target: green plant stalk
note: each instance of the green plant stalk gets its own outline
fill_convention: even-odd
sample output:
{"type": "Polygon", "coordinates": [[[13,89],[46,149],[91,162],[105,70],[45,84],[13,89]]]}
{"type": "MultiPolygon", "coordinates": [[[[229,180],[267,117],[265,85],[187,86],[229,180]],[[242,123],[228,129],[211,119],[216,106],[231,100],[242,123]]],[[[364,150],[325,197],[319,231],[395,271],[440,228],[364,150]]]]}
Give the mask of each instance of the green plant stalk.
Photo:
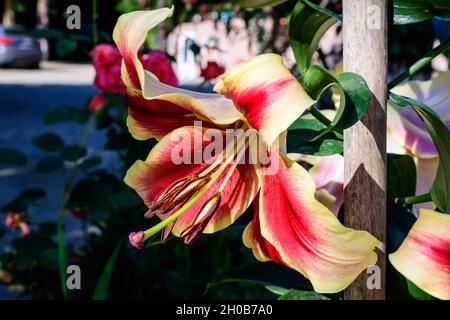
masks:
{"type": "Polygon", "coordinates": [[[327,118],[317,109],[315,105],[314,105],[309,108],[309,111],[311,114],[312,115],[323,124],[328,127],[331,123],[331,121],[327,118]]]}
{"type": "Polygon", "coordinates": [[[431,194],[429,193],[425,193],[427,194],[424,194],[416,196],[412,196],[400,198],[395,198],[394,202],[396,203],[394,204],[400,204],[411,205],[413,204],[427,202],[432,201],[431,194]]]}
{"type": "Polygon", "coordinates": [[[430,63],[437,55],[441,54],[450,49],[450,38],[433,49],[403,72],[388,83],[388,90],[390,90],[411,76],[415,74],[430,63]]]}
{"type": "Polygon", "coordinates": [[[68,299],[68,294],[66,282],[66,274],[67,258],[65,250],[64,236],[62,228],[61,219],[62,218],[58,218],[57,221],[57,241],[58,247],[57,252],[58,256],[60,281],[62,291],[63,299],[66,300],[68,299]]]}
{"type": "MultiPolygon", "coordinates": [[[[74,166],[71,172],[66,180],[65,180],[63,188],[63,192],[59,209],[57,215],[56,221],[57,227],[57,248],[58,256],[59,272],[61,288],[64,300],[68,300],[68,293],[66,283],[66,279],[67,257],[65,248],[64,235],[62,225],[62,219],[64,215],[65,211],[65,206],[68,199],[69,194],[71,185],[76,176],[78,168],[78,162],[80,161],[75,161],[74,166]]],[[[97,113],[93,113],[90,118],[88,123],[85,128],[84,132],[77,145],[79,150],[85,143],[89,135],[93,128],[95,121],[97,113]]]]}

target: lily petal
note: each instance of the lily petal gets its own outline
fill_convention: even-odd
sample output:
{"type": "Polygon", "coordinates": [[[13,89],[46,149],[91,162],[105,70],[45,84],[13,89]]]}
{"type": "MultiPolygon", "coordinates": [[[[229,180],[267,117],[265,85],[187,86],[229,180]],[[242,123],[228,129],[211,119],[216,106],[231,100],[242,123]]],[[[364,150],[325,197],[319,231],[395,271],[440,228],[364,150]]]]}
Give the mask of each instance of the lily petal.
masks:
{"type": "MultiPolygon", "coordinates": [[[[183,144],[182,150],[187,152],[194,157],[194,153],[202,153],[205,148],[211,144],[212,140],[206,139],[202,133],[206,128],[201,129],[192,127],[186,127],[175,130],[163,138],[152,150],[145,161],[138,160],[128,171],[124,180],[126,184],[135,190],[141,197],[149,208],[154,199],[161,195],[162,193],[176,182],[190,176],[198,174],[207,168],[217,157],[202,160],[200,164],[176,164],[173,160],[173,152],[180,149],[180,143],[183,144]]],[[[259,187],[258,177],[253,165],[238,164],[221,195],[221,204],[205,228],[204,233],[212,233],[225,228],[234,222],[248,207],[255,197],[259,187]]],[[[177,237],[190,226],[206,201],[215,195],[224,179],[231,165],[230,165],[190,209],[177,219],[172,231],[177,237]]]]}
{"type": "MultiPolygon", "coordinates": [[[[418,158],[414,158],[416,165],[416,173],[417,177],[416,190],[415,194],[418,195],[428,193],[434,181],[436,174],[439,162],[439,158],[435,158],[425,159],[418,158]]],[[[434,209],[435,207],[434,203],[430,201],[431,202],[420,203],[413,206],[415,213],[419,212],[419,209],[434,209]]]]}
{"type": "MultiPolygon", "coordinates": [[[[344,289],[366,268],[376,262],[377,258],[374,249],[379,241],[365,231],[357,231],[344,227],[332,213],[314,197],[315,189],[314,182],[304,168],[283,156],[272,153],[272,157],[279,157],[279,169],[277,175],[265,175],[261,177],[261,187],[258,210],[255,214],[259,216],[260,226],[260,235],[274,247],[285,264],[301,273],[311,281],[315,291],[325,293],[335,293],[344,289]]],[[[262,245],[255,246],[248,242],[257,255],[274,256],[261,250],[262,245]]],[[[258,234],[258,230],[253,230],[251,234],[258,234]]],[[[253,228],[258,227],[254,223],[253,228]]]]}
{"type": "MultiPolygon", "coordinates": [[[[157,122],[152,121],[155,112],[160,113],[160,117],[171,117],[175,114],[189,116],[221,126],[232,124],[242,118],[242,114],[238,112],[231,101],[218,94],[211,94],[199,93],[174,87],[161,83],[155,75],[148,71],[144,70],[141,62],[138,57],[139,50],[145,40],[148,31],[172,15],[174,7],[148,11],[138,11],[122,15],[119,19],[113,33],[113,37],[123,57],[122,70],[122,77],[128,91],[129,99],[130,117],[133,119],[128,121],[130,132],[136,139],[143,140],[152,137],[158,137],[155,132],[169,131],[170,126],[165,126],[157,122]],[[144,116],[148,113],[148,119],[144,116]]],[[[179,126],[186,124],[185,120],[180,122],[179,126]]],[[[174,123],[173,119],[162,121],[174,123]]]]}
{"type": "MultiPolygon", "coordinates": [[[[414,111],[410,108],[395,108],[390,102],[388,105],[388,133],[389,137],[405,148],[415,156],[422,158],[432,158],[437,156],[437,152],[431,139],[423,123],[414,111]]],[[[392,91],[396,94],[419,100],[426,104],[436,112],[447,126],[450,130],[450,108],[448,108],[450,101],[450,70],[429,81],[411,81],[396,87],[392,91]]]]}
{"type": "Polygon", "coordinates": [[[295,78],[284,65],[281,56],[274,54],[263,54],[250,59],[231,68],[223,75],[213,89],[233,101],[239,111],[243,113],[248,123],[255,129],[259,131],[267,145],[271,146],[280,134],[284,131],[307,109],[313,104],[314,100],[310,98],[295,78]]]}
{"type": "Polygon", "coordinates": [[[129,129],[134,138],[141,140],[156,136],[154,131],[164,131],[168,132],[171,127],[164,124],[169,123],[175,124],[178,123],[178,127],[188,124],[192,125],[194,121],[201,120],[206,122],[205,126],[216,127],[226,127],[244,118],[243,116],[235,107],[232,101],[223,97],[222,95],[201,93],[173,87],[162,83],[148,71],[145,72],[145,86],[144,91],[135,95],[129,93],[129,107],[131,120],[128,121],[129,129]],[[170,118],[160,122],[152,120],[157,112],[160,118],[170,118]]]}
{"type": "MultiPolygon", "coordinates": [[[[247,248],[252,249],[254,255],[258,260],[262,262],[273,261],[281,264],[285,264],[280,256],[278,252],[273,245],[264,238],[261,234],[260,220],[258,214],[254,214],[252,222],[249,223],[244,230],[242,238],[244,244],[247,248]]],[[[255,212],[259,212],[259,201],[254,201],[254,208],[255,212]]],[[[259,192],[256,199],[259,199],[259,192]]]]}
{"type": "MultiPolygon", "coordinates": [[[[313,167],[309,170],[309,173],[313,179],[318,190],[325,190],[335,198],[332,209],[333,213],[337,215],[344,201],[344,158],[339,154],[317,158],[319,159],[313,167]]],[[[328,201],[321,201],[322,203],[330,201],[329,196],[328,198],[322,193],[320,198],[328,201]]]]}
{"type": "Polygon", "coordinates": [[[124,82],[127,86],[131,85],[138,89],[144,88],[145,78],[145,72],[142,64],[138,56],[139,50],[146,38],[147,32],[172,15],[174,8],[161,8],[156,10],[146,11],[136,11],[124,14],[120,16],[113,31],[113,39],[122,55],[123,61],[122,75],[125,76],[124,82]]]}
{"type": "Polygon", "coordinates": [[[430,210],[422,209],[416,222],[413,226],[408,235],[398,250],[394,253],[389,255],[389,260],[396,269],[420,288],[430,294],[438,298],[443,299],[450,300],[450,215],[435,212],[430,210]]]}

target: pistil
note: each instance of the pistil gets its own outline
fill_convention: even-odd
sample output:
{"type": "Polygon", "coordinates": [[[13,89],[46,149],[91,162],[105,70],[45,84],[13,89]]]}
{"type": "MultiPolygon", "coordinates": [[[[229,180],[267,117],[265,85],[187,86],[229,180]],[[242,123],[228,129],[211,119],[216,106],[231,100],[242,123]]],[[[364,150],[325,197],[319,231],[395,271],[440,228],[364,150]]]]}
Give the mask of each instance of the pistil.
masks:
{"type": "MultiPolygon", "coordinates": [[[[143,247],[143,243],[152,236],[168,226],[188,210],[211,186],[221,175],[235,158],[235,152],[230,152],[227,147],[226,152],[227,156],[225,161],[211,174],[203,176],[199,175],[193,178],[187,178],[175,183],[164,194],[160,196],[152,207],[145,215],[148,216],[164,212],[165,213],[178,209],[174,213],[169,216],[156,225],[144,231],[136,232],[131,233],[129,237],[132,245],[139,249],[143,247]],[[190,183],[197,187],[189,188],[190,192],[185,192],[181,189],[189,185],[190,183]],[[169,204],[169,200],[175,200],[179,198],[183,199],[183,201],[178,201],[176,205],[169,204]],[[197,181],[206,181],[206,183],[199,184],[197,181]],[[150,211],[153,207],[156,212],[150,211]]],[[[191,228],[191,234],[198,233],[193,231],[202,231],[220,205],[220,192],[215,194],[212,198],[208,199],[197,217],[202,216],[208,217],[199,224],[197,224],[198,228],[191,228]],[[213,202],[218,206],[212,206],[213,202]],[[214,197],[219,197],[212,201],[214,197]],[[209,203],[207,207],[204,206],[209,203]]],[[[240,159],[245,152],[247,145],[246,143],[242,144],[238,143],[237,160],[232,167],[233,171],[240,159]]],[[[196,237],[189,237],[190,239],[186,239],[190,244],[196,237]]],[[[227,181],[231,175],[228,171],[226,178],[227,181]]],[[[214,168],[218,165],[216,160],[214,168]]],[[[167,234],[163,236],[166,238],[167,234]]]]}

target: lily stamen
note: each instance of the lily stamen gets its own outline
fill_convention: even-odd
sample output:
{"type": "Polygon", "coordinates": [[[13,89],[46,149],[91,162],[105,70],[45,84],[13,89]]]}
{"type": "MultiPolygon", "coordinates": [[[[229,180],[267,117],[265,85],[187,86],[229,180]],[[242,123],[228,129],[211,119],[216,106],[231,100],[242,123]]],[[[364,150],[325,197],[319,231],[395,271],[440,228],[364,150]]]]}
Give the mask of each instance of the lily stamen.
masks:
{"type": "MultiPolygon", "coordinates": [[[[220,176],[223,172],[230,164],[235,158],[234,154],[231,156],[227,157],[226,161],[221,164],[220,167],[209,176],[209,181],[189,198],[180,208],[168,217],[156,225],[144,231],[137,232],[133,232],[130,236],[130,240],[131,244],[137,248],[142,248],[141,244],[152,236],[166,227],[187,211],[191,207],[211,186],[220,176]],[[133,235],[133,239],[136,239],[139,234],[139,241],[131,241],[131,235],[133,235]]],[[[242,149],[246,150],[247,144],[240,144],[236,153],[241,154],[242,149]]]]}
{"type": "Polygon", "coordinates": [[[221,202],[221,197],[220,193],[216,193],[216,194],[206,201],[189,227],[184,230],[180,235],[184,240],[185,244],[191,244],[205,228],[220,206],[221,202]]]}

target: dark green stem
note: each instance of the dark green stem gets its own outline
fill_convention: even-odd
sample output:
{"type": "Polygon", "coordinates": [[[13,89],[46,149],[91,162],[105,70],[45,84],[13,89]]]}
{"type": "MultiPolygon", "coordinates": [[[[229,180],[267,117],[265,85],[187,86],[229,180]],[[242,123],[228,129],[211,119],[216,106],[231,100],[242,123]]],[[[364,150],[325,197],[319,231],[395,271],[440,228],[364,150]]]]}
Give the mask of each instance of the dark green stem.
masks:
{"type": "Polygon", "coordinates": [[[318,120],[326,126],[328,127],[331,123],[331,121],[327,118],[313,105],[314,106],[310,107],[309,112],[318,120]]]}
{"type": "Polygon", "coordinates": [[[416,62],[409,68],[389,82],[388,86],[388,90],[393,88],[411,76],[415,74],[430,63],[435,57],[444,52],[450,49],[450,39],[449,39],[430,51],[423,57],[416,62]]]}
{"type": "MultiPolygon", "coordinates": [[[[69,196],[70,190],[71,185],[76,176],[78,168],[79,160],[76,160],[73,168],[67,179],[65,180],[63,188],[63,192],[59,209],[56,220],[57,228],[57,238],[59,271],[62,294],[63,294],[63,299],[68,300],[68,293],[66,283],[67,253],[66,254],[62,221],[66,208],[66,204],[69,196]]],[[[96,113],[93,113],[86,127],[80,140],[77,145],[79,151],[85,143],[89,135],[93,128],[95,123],[96,113]]]]}
{"type": "Polygon", "coordinates": [[[402,205],[400,204],[410,205],[418,203],[420,203],[432,201],[432,199],[430,193],[425,193],[427,194],[424,194],[416,196],[412,196],[401,198],[395,198],[394,202],[397,204],[402,205]]]}
{"type": "Polygon", "coordinates": [[[92,0],[92,34],[93,40],[92,38],[93,46],[97,45],[98,41],[98,36],[97,17],[97,0],[92,0]]]}

